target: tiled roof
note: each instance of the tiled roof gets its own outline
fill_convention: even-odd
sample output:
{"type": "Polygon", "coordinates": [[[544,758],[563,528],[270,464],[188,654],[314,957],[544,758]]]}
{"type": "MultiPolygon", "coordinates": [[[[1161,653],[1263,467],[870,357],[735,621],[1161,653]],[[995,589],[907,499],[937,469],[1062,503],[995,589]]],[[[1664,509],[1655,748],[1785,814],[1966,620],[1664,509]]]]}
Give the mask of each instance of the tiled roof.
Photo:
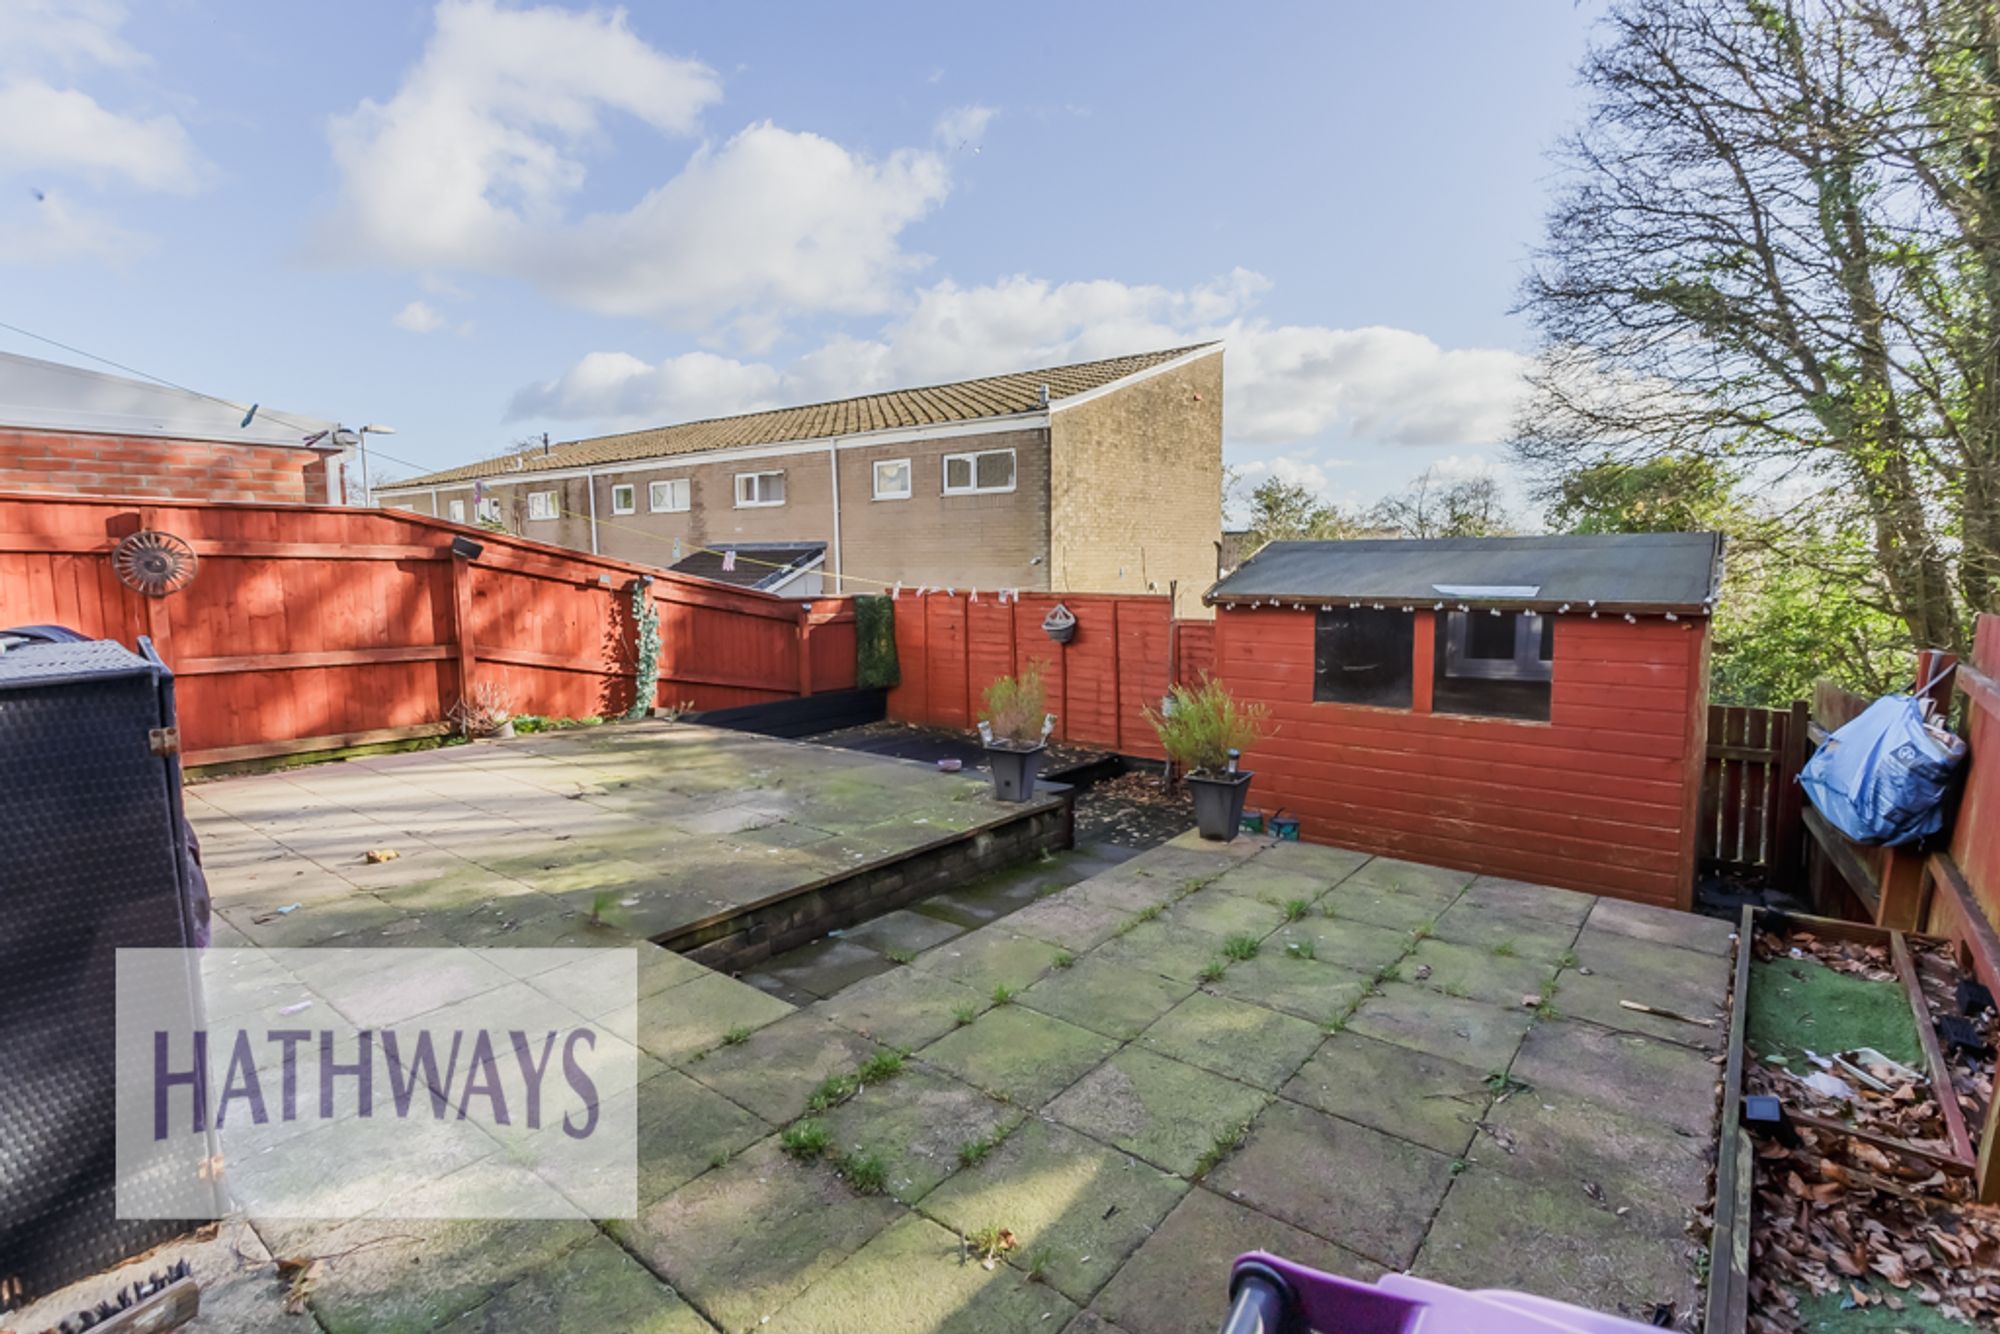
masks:
{"type": "Polygon", "coordinates": [[[1051,402],[1103,387],[1213,344],[1197,344],[1140,354],[732,416],[585,439],[505,455],[395,483],[377,490],[397,490],[484,478],[671,456],[721,449],[823,439],[897,428],[931,426],[1032,412],[1041,407],[1040,392],[1046,384],[1051,402]]]}

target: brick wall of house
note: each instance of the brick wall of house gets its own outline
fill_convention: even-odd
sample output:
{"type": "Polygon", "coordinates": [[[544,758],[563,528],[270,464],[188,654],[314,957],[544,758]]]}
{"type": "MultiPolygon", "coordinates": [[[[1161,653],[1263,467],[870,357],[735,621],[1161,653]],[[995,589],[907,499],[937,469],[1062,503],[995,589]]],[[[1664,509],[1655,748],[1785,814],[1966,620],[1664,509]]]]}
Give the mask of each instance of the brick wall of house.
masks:
{"type": "Polygon", "coordinates": [[[328,466],[324,453],[296,447],[46,431],[0,427],[0,491],[327,504],[328,466]]]}
{"type": "Polygon", "coordinates": [[[1206,616],[1199,596],[1215,579],[1216,545],[1221,529],[1223,356],[1218,352],[1053,414],[1051,430],[1051,561],[1057,588],[1116,593],[1166,592],[1170,581],[1179,580],[1177,615],[1206,616]]]}
{"type": "MultiPolygon", "coordinates": [[[[839,451],[843,569],[850,577],[840,592],[871,592],[892,581],[984,588],[1013,587],[1034,591],[1048,589],[1048,452],[1046,431],[1033,429],[907,442],[839,451]],[[943,460],[946,454],[1014,449],[1016,484],[1012,492],[943,496],[943,460]],[[908,500],[875,500],[872,465],[886,459],[910,459],[913,491],[908,500]]],[[[662,566],[673,563],[677,539],[683,555],[696,546],[761,541],[832,541],[832,492],[827,451],[822,445],[783,456],[707,463],[663,460],[595,473],[599,553],[662,566]],[[735,474],[773,469],[786,473],[786,503],[780,507],[735,507],[735,474]],[[651,512],[650,482],[683,478],[690,482],[691,508],[686,512],[651,512]],[[614,486],[632,485],[634,513],[615,514],[614,486]]],[[[508,530],[530,538],[590,551],[589,498],[584,477],[545,479],[525,476],[486,481],[485,494],[499,500],[508,530]],[[554,521],[529,521],[527,493],[556,490],[561,515],[554,521]]],[[[452,501],[461,501],[466,522],[476,519],[473,488],[465,483],[386,498],[384,504],[450,519],[452,501]]]]}
{"type": "Polygon", "coordinates": [[[1048,589],[1049,485],[1047,432],[1039,428],[850,449],[840,452],[842,510],[843,574],[850,576],[842,591],[853,593],[878,592],[881,582],[988,589],[1007,587],[1036,591],[1048,589]],[[1012,492],[944,496],[942,463],[946,455],[1012,449],[1015,455],[1015,486],[1012,492]],[[911,494],[908,500],[873,499],[874,463],[901,459],[911,461],[911,494]]]}

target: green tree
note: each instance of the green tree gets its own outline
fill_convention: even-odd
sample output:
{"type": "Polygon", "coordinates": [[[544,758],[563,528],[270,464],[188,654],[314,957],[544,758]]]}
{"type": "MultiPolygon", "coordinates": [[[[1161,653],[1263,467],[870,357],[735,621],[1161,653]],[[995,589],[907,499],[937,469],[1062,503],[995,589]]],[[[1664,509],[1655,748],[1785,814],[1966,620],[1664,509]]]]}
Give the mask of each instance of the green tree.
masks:
{"type": "Polygon", "coordinates": [[[1580,533],[1725,531],[1738,526],[1741,518],[1730,479],[1715,461],[1692,455],[1670,455],[1634,463],[1607,458],[1559,476],[1549,488],[1547,522],[1552,530],[1580,533]]]}
{"type": "Polygon", "coordinates": [[[1349,538],[1360,534],[1360,522],[1302,484],[1271,476],[1249,493],[1247,527],[1251,536],[1246,555],[1270,541],[1312,539],[1321,540],[1349,538]]]}
{"type": "Polygon", "coordinates": [[[1417,476],[1401,493],[1380,500],[1369,514],[1373,525],[1412,539],[1501,536],[1514,531],[1513,520],[1507,511],[1496,478],[1486,475],[1456,480],[1440,478],[1434,467],[1417,476]]]}

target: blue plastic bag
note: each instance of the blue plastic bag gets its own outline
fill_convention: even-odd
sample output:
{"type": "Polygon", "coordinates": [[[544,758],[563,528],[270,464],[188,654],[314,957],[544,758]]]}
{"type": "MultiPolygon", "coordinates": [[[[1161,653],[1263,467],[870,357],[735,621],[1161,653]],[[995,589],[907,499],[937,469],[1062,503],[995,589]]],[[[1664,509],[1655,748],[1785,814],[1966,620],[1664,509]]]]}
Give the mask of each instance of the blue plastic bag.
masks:
{"type": "Polygon", "coordinates": [[[1942,737],[1925,727],[1921,703],[1910,695],[1880,697],[1856,718],[1833,733],[1806,764],[1799,779],[1814,807],[1831,823],[1857,842],[1884,846],[1907,843],[1940,830],[1944,821],[1941,806],[1951,774],[1965,754],[1964,742],[1948,734],[1942,737]]]}

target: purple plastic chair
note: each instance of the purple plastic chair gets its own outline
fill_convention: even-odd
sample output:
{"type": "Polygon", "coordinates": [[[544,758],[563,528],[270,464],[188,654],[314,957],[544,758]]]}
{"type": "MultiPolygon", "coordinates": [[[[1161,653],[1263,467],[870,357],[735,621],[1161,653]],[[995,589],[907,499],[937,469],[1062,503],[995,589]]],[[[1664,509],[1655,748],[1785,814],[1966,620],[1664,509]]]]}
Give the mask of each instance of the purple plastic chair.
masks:
{"type": "Polygon", "coordinates": [[[1655,1327],[1508,1290],[1469,1292],[1402,1274],[1388,1274],[1373,1285],[1315,1270],[1260,1251],[1238,1257],[1231,1275],[1232,1310],[1221,1334],[1446,1334],[1649,1334],[1655,1327]]]}

